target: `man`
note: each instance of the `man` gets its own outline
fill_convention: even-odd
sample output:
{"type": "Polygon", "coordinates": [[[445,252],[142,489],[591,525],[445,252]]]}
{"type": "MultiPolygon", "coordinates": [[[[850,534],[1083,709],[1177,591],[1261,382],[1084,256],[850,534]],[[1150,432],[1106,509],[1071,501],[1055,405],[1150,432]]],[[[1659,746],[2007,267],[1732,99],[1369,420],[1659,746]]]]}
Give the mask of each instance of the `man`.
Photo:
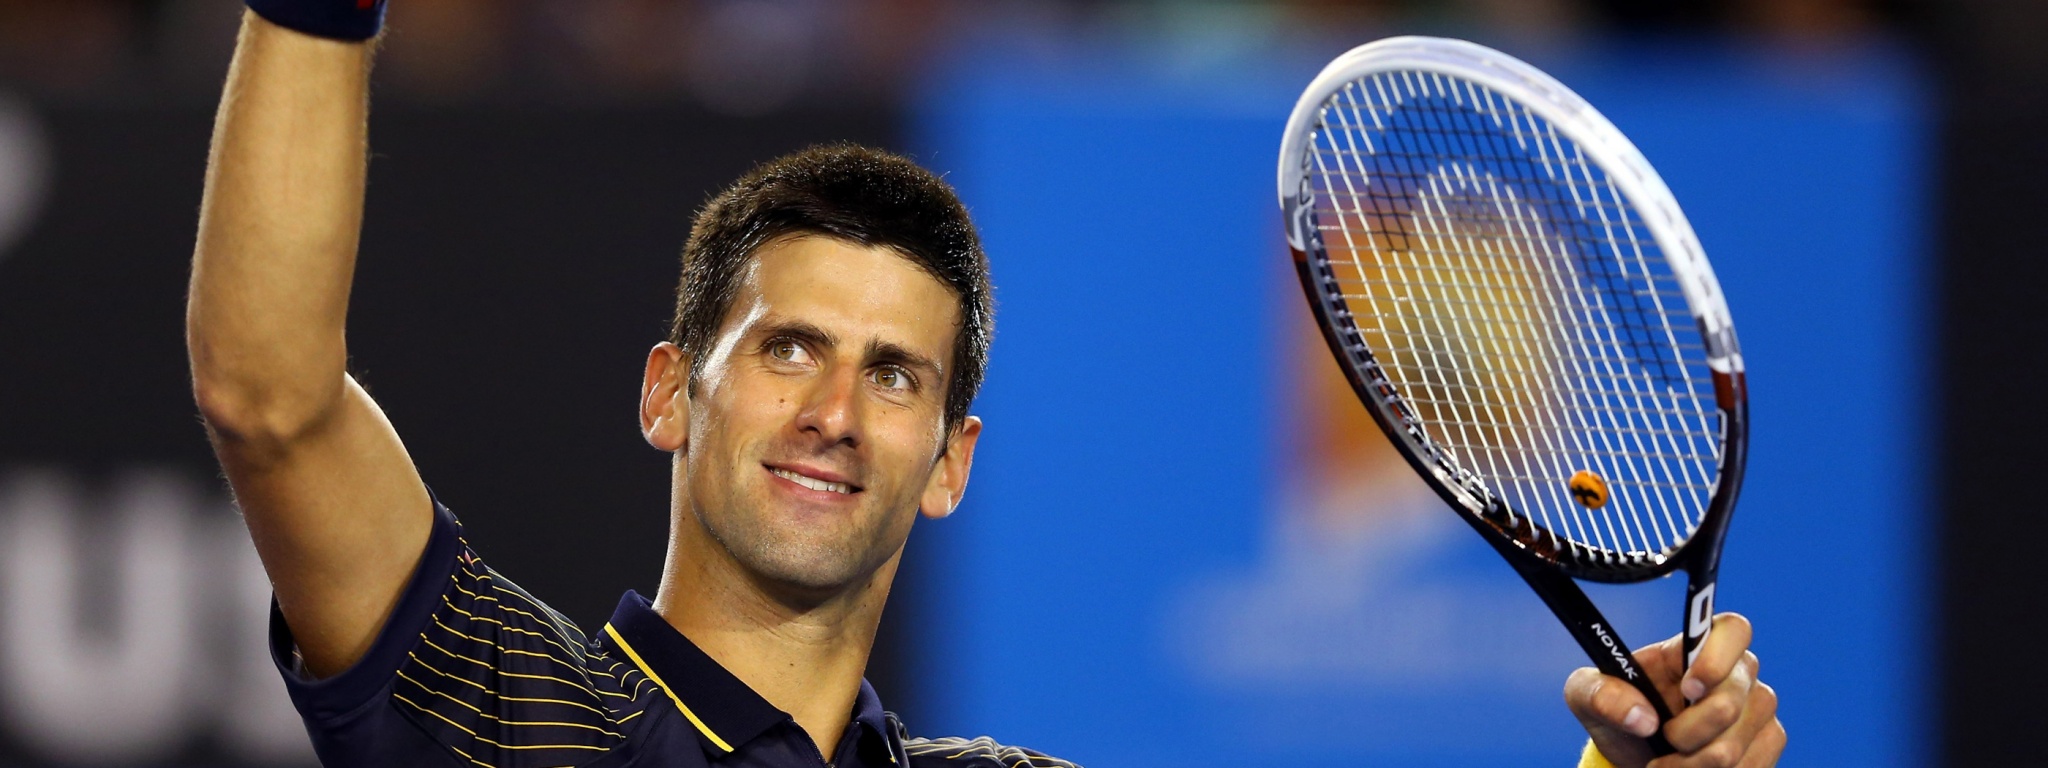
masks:
{"type": "MultiPolygon", "coordinates": [[[[967,411],[982,374],[992,320],[985,259],[964,209],[943,182],[902,158],[854,146],[815,148],[761,166],[705,206],[686,245],[674,332],[647,357],[639,413],[647,442],[674,455],[670,545],[660,589],[652,601],[628,591],[609,624],[589,635],[488,567],[462,540],[458,523],[431,495],[383,413],[347,373],[344,326],[364,194],[366,83],[382,5],[359,0],[251,0],[219,112],[194,263],[187,325],[196,399],[275,590],[273,649],[322,760],[329,766],[712,766],[1065,765],[1060,760],[982,739],[909,739],[862,678],[883,605],[915,516],[945,517],[963,497],[982,424],[967,411]]],[[[1567,681],[1567,701],[1591,734],[1585,764],[1643,765],[1655,729],[1683,751],[1658,766],[1769,766],[1783,747],[1774,694],[1757,680],[1746,621],[1727,615],[1682,681],[1675,638],[1640,653],[1671,704],[1698,701],[1663,725],[1631,686],[1584,669],[1567,681]]]]}

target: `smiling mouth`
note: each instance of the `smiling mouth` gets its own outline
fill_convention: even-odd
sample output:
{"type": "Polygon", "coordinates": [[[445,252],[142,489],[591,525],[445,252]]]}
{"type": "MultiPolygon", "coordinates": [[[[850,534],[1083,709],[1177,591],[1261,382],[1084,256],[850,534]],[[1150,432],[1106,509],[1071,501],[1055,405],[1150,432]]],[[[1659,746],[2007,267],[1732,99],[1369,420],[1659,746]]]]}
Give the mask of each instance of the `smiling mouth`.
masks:
{"type": "Polygon", "coordinates": [[[769,466],[769,471],[775,475],[812,490],[829,492],[841,494],[851,494],[860,489],[845,483],[833,482],[811,477],[789,470],[769,466]]]}

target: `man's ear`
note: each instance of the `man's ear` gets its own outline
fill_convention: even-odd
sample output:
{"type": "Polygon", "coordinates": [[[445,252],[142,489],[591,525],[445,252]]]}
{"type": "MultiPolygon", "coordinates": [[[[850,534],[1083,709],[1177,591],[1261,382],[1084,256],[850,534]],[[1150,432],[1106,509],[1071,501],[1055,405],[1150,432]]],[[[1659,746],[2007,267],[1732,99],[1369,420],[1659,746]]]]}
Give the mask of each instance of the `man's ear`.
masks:
{"type": "Polygon", "coordinates": [[[967,416],[948,438],[945,451],[940,457],[921,497],[920,512],[927,518],[938,519],[950,515],[963,498],[969,477],[975,448],[983,426],[982,420],[974,416],[967,416]]]}
{"type": "Polygon", "coordinates": [[[662,342],[655,345],[649,354],[644,375],[639,409],[641,431],[647,442],[655,448],[672,453],[684,449],[689,433],[689,359],[678,346],[669,342],[662,342]]]}

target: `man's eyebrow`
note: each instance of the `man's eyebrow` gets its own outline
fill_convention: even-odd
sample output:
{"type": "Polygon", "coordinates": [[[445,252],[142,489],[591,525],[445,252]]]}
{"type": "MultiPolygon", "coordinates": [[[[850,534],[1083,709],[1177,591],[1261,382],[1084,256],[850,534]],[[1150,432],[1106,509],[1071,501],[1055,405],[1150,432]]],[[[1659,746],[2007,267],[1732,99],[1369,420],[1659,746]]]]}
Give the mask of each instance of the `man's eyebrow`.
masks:
{"type": "Polygon", "coordinates": [[[929,356],[916,352],[898,344],[878,339],[871,339],[865,351],[866,359],[873,362],[885,362],[909,368],[921,369],[935,376],[944,374],[943,366],[936,360],[929,356]]]}
{"type": "Polygon", "coordinates": [[[768,338],[785,337],[805,342],[818,347],[831,348],[838,343],[837,336],[816,325],[802,320],[781,318],[770,316],[756,327],[755,336],[768,338]]]}

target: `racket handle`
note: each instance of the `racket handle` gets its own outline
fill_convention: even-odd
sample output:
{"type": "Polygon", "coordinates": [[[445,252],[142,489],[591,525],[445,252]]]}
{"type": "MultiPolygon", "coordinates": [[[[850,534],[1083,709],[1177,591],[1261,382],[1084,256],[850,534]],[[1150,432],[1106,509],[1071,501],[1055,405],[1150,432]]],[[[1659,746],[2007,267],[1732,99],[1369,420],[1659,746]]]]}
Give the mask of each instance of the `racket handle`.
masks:
{"type": "Polygon", "coordinates": [[[1553,610],[1568,628],[1601,673],[1630,682],[1650,703],[1658,720],[1658,730],[1647,737],[1646,741],[1655,757],[1676,752],[1662,733],[1662,727],[1672,719],[1673,715],[1647,672],[1636,662],[1632,651],[1576,586],[1572,584],[1572,591],[1588,613],[1569,618],[1553,604],[1553,610]]]}
{"type": "MultiPolygon", "coordinates": [[[[1659,729],[1645,739],[1654,756],[1669,755],[1675,752],[1660,730],[1672,719],[1672,713],[1647,673],[1635,659],[1632,651],[1591,601],[1570,577],[1550,567],[1527,562],[1525,558],[1509,556],[1508,560],[1566,628],[1601,673],[1628,681],[1649,701],[1658,719],[1659,729]]],[[[1496,547],[1506,547],[1501,542],[1494,542],[1496,547]]]]}
{"type": "Polygon", "coordinates": [[[1695,573],[1689,576],[1688,583],[1683,639],[1684,654],[1682,671],[1690,669],[1706,639],[1712,630],[1716,581],[1711,574],[1705,576],[1695,573]]]}
{"type": "MultiPolygon", "coordinates": [[[[1649,700],[1658,719],[1658,729],[1645,739],[1654,756],[1660,757],[1666,755],[1673,754],[1675,750],[1662,733],[1662,727],[1670,721],[1673,715],[1665,704],[1661,694],[1644,673],[1632,678],[1626,677],[1617,664],[1613,670],[1607,665],[1599,664],[1599,657],[1595,657],[1596,667],[1606,675],[1625,678],[1649,700]]],[[[1624,654],[1630,653],[1616,636],[1616,647],[1624,654]]]]}

